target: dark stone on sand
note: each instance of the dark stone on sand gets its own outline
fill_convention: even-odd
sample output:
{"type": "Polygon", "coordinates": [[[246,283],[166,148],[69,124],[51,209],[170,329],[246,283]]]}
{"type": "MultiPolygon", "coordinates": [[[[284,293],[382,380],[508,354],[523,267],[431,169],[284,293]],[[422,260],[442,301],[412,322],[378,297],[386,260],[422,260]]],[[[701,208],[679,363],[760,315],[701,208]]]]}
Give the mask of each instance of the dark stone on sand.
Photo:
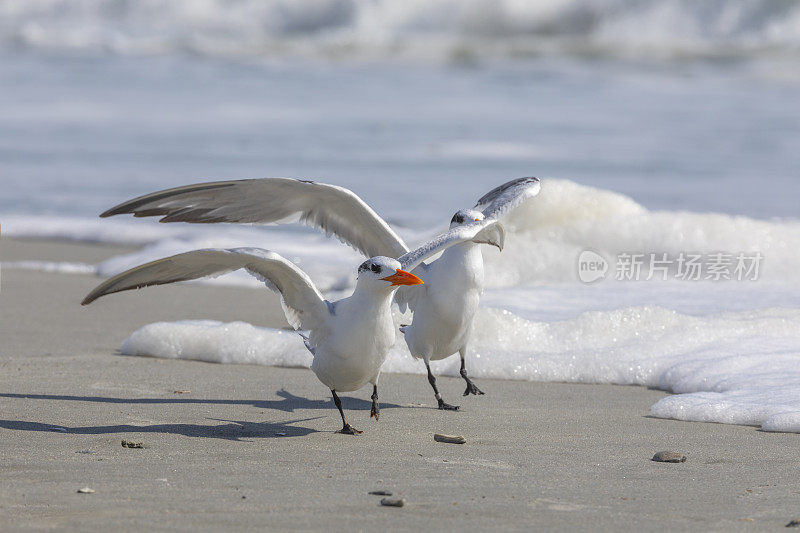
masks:
{"type": "Polygon", "coordinates": [[[386,497],[388,498],[382,498],[379,504],[383,506],[398,507],[403,507],[405,504],[405,500],[402,498],[392,498],[386,497]]]}
{"type": "Polygon", "coordinates": [[[384,490],[377,490],[375,491],[371,491],[367,494],[373,495],[382,496],[392,496],[393,494],[392,492],[384,490]]]}
{"type": "Polygon", "coordinates": [[[121,443],[122,447],[139,449],[144,448],[144,446],[142,442],[134,442],[126,440],[122,440],[121,443]]]}
{"type": "Polygon", "coordinates": [[[800,518],[796,518],[792,520],[784,527],[791,528],[795,528],[800,527],[800,518]]]}
{"type": "Polygon", "coordinates": [[[660,451],[653,456],[652,461],[660,462],[675,463],[680,463],[685,462],[687,458],[682,454],[678,452],[668,451],[660,451]]]}

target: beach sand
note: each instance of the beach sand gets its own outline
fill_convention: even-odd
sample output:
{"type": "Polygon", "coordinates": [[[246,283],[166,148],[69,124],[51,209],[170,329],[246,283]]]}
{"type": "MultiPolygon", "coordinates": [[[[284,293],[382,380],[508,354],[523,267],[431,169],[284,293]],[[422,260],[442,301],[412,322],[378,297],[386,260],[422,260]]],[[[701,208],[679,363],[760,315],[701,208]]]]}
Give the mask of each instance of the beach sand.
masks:
{"type": "MultiPolygon", "coordinates": [[[[165,360],[117,355],[121,341],[139,326],[155,321],[197,318],[246,321],[263,326],[285,326],[277,299],[266,291],[190,285],[153,288],[106,298],[84,308],[78,303],[101,280],[90,275],[56,274],[4,268],[0,296],[0,452],[0,529],[88,530],[111,526],[120,531],[221,529],[452,530],[460,529],[557,530],[749,530],[781,527],[800,514],[800,448],[797,435],[765,433],[751,427],[668,421],[648,417],[649,407],[667,393],[636,387],[477,380],[486,396],[461,398],[462,380],[440,378],[445,400],[462,405],[461,412],[439,412],[425,377],[385,374],[380,382],[381,420],[369,420],[369,389],[342,396],[348,419],[365,434],[355,437],[335,434],[341,423],[328,392],[309,370],[165,360]],[[685,464],[652,463],[654,452],[676,450],[688,456],[685,464]],[[381,507],[375,490],[386,490],[406,498],[404,508],[381,507]],[[465,436],[464,446],[433,442],[436,432],[465,436]],[[143,449],[122,448],[121,440],[143,442],[143,449]],[[91,495],[76,493],[85,486],[95,490],[91,495]]],[[[4,240],[0,244],[2,261],[39,260],[98,261],[123,250],[112,246],[4,240]]]]}

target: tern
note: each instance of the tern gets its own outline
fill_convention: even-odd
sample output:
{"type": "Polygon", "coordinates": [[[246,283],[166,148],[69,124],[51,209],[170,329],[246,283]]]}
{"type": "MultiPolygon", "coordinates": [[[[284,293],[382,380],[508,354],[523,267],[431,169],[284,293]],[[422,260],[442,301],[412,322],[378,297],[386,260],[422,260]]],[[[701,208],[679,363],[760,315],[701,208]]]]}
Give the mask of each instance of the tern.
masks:
{"type": "Polygon", "coordinates": [[[342,434],[360,434],[346,420],[337,392],[357,391],[368,382],[373,385],[371,416],[378,420],[379,413],[377,385],[381,367],[389,350],[396,340],[396,331],[391,311],[393,293],[401,286],[423,284],[422,280],[409,272],[429,257],[448,248],[473,239],[493,241],[496,221],[488,221],[455,228],[397,259],[378,256],[367,260],[358,267],[356,286],[351,296],[333,302],[325,300],[307,274],[290,261],[272,251],[256,248],[208,249],[186,252],[134,267],[101,283],[85,297],[81,305],[87,305],[102,296],[116,292],[219,275],[242,268],[265,283],[268,288],[279,293],[287,322],[303,336],[306,347],[313,355],[311,369],[320,381],[329,388],[342,419],[342,434]]]}
{"type": "MultiPolygon", "coordinates": [[[[410,250],[384,219],[352,191],[335,185],[287,178],[264,178],[194,184],[151,193],[122,203],[102,213],[101,217],[132,213],[136,217],[159,216],[161,222],[222,223],[284,223],[297,221],[334,235],[366,256],[400,257],[410,250]]],[[[468,352],[473,322],[484,286],[484,266],[479,244],[490,243],[502,250],[506,233],[499,223],[487,229],[493,238],[465,240],[449,248],[435,261],[419,264],[412,273],[424,281],[424,286],[401,288],[395,298],[403,313],[409,306],[413,313],[412,323],[400,327],[412,356],[423,361],[440,410],[458,410],[458,406],[448,404],[443,400],[430,367],[430,361],[444,359],[458,352],[461,359],[460,374],[467,384],[463,396],[484,394],[471,380],[466,369],[465,359],[468,352]]],[[[540,192],[539,178],[526,177],[509,181],[493,189],[479,199],[474,207],[457,211],[449,222],[452,229],[482,221],[494,221],[540,192]]]]}

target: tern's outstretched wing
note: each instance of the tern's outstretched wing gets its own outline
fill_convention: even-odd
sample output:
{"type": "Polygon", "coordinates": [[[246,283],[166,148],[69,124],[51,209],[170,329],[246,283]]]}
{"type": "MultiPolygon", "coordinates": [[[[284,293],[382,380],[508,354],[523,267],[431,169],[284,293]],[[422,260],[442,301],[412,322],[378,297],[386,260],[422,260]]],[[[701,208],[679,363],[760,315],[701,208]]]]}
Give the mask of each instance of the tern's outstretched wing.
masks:
{"type": "Polygon", "coordinates": [[[252,248],[210,249],[192,251],[157,260],[128,270],[103,282],[88,294],[81,304],[86,305],[107,294],[154,285],[158,285],[219,275],[243,268],[266,283],[267,287],[280,294],[288,322],[296,329],[325,329],[325,319],[330,313],[327,303],[307,275],[295,265],[278,254],[267,250],[252,248]]]}
{"type": "Polygon", "coordinates": [[[137,217],[161,216],[160,222],[218,223],[279,223],[299,221],[333,235],[369,257],[378,256],[397,257],[409,251],[403,241],[375,211],[353,192],[345,188],[327,184],[286,178],[265,178],[195,184],[156,192],[130,200],[108,210],[99,216],[106,217],[121,214],[132,214],[137,217]]]}
{"type": "Polygon", "coordinates": [[[504,231],[497,220],[490,219],[476,222],[471,224],[455,227],[424,244],[418,248],[403,255],[398,258],[402,269],[410,272],[428,258],[456,244],[469,241],[485,243],[495,245],[502,250],[504,231]]]}
{"type": "MultiPolygon", "coordinates": [[[[534,177],[526,177],[513,180],[503,184],[490,191],[478,200],[475,209],[482,211],[485,217],[485,223],[496,222],[500,216],[517,207],[527,199],[536,195],[540,189],[539,179],[534,177]]],[[[505,230],[501,224],[490,224],[479,230],[476,235],[472,235],[472,229],[463,234],[457,230],[469,227],[475,229],[476,225],[464,226],[450,231],[404,256],[408,262],[417,265],[423,270],[426,266],[420,259],[417,263],[417,257],[421,255],[433,255],[458,242],[471,241],[481,243],[493,244],[502,250],[505,239],[505,230]]],[[[422,293],[423,289],[415,287],[402,287],[397,293],[395,297],[402,313],[409,307],[414,310],[416,306],[416,300],[422,293]]],[[[424,279],[424,273],[416,272],[415,273],[424,279]]]]}
{"type": "Polygon", "coordinates": [[[534,177],[526,177],[509,181],[497,187],[486,194],[478,200],[474,208],[483,212],[486,219],[496,219],[507,212],[517,207],[528,198],[535,196],[540,192],[540,182],[538,178],[534,177]]]}

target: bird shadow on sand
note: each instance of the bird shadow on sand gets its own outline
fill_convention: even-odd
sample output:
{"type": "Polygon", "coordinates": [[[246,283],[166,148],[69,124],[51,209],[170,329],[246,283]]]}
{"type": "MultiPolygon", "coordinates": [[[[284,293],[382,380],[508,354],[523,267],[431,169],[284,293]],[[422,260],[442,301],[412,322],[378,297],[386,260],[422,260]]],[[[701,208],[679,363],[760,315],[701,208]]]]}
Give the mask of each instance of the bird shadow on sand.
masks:
{"type": "MultiPolygon", "coordinates": [[[[0,429],[23,431],[56,432],[68,434],[91,435],[129,433],[158,433],[231,440],[239,440],[249,438],[265,438],[306,436],[319,430],[292,425],[297,423],[324,418],[324,416],[305,418],[283,422],[253,422],[249,421],[208,419],[226,423],[213,425],[193,424],[169,424],[135,425],[124,424],[97,426],[68,426],[18,420],[0,420],[0,429]]],[[[313,409],[328,410],[333,421],[338,421],[338,414],[332,399],[314,400],[294,395],[283,388],[275,393],[281,400],[241,400],[186,398],[120,398],[96,396],[88,396],[0,393],[0,398],[31,400],[93,402],[102,403],[144,405],[161,404],[184,404],[247,405],[262,409],[273,409],[285,412],[291,412],[302,409],[313,409]]],[[[371,408],[371,401],[340,395],[345,410],[367,410],[371,408]]],[[[404,407],[396,404],[380,402],[380,409],[404,407]]]]}
{"type": "Polygon", "coordinates": [[[318,432],[318,430],[292,425],[297,423],[324,418],[323,416],[279,422],[257,422],[210,419],[225,423],[212,425],[194,424],[171,424],[131,425],[127,424],[92,426],[62,426],[37,422],[9,420],[0,420],[0,428],[19,431],[50,432],[79,435],[94,435],[134,433],[138,435],[149,433],[171,434],[192,437],[214,438],[238,441],[250,438],[279,438],[303,436],[318,432]]]}
{"type": "MultiPolygon", "coordinates": [[[[146,405],[151,404],[202,404],[225,405],[247,405],[261,409],[272,409],[287,412],[293,412],[299,409],[336,409],[332,398],[317,400],[310,399],[292,394],[284,389],[280,389],[275,394],[282,399],[278,400],[211,399],[197,398],[176,398],[172,397],[156,398],[123,398],[96,396],[86,396],[35,394],[0,393],[0,398],[6,398],[40,400],[75,401],[120,404],[146,405]]],[[[340,395],[345,410],[371,410],[371,401],[353,397],[340,395]]],[[[402,408],[417,408],[417,406],[403,406],[392,403],[380,402],[380,409],[402,408]]]]}

